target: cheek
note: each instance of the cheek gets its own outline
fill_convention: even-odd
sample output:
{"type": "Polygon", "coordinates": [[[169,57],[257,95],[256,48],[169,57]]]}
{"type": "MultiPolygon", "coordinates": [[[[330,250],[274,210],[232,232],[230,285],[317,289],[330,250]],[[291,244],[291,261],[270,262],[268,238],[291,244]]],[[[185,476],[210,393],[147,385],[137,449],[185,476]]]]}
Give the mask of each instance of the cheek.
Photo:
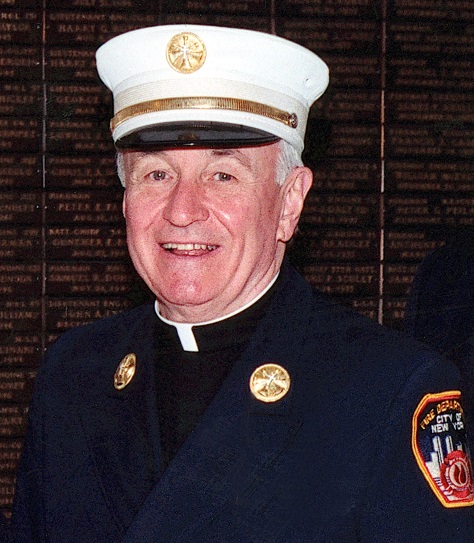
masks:
{"type": "Polygon", "coordinates": [[[127,235],[129,238],[135,234],[140,228],[140,223],[141,223],[140,219],[141,215],[136,211],[134,203],[131,199],[127,203],[125,211],[125,218],[127,230],[127,235]]]}
{"type": "Polygon", "coordinates": [[[238,196],[226,198],[209,196],[206,200],[205,204],[210,213],[209,228],[219,228],[224,229],[234,237],[244,237],[246,232],[251,226],[249,221],[255,214],[255,207],[251,201],[247,198],[243,198],[238,196]]]}
{"type": "Polygon", "coordinates": [[[156,201],[157,200],[141,194],[134,194],[124,199],[124,214],[128,230],[135,232],[147,229],[154,222],[159,211],[156,201]]]}
{"type": "Polygon", "coordinates": [[[261,254],[263,249],[273,253],[277,242],[277,234],[279,223],[279,213],[274,205],[266,205],[268,206],[253,209],[248,217],[242,223],[243,231],[248,233],[250,242],[253,244],[253,249],[261,254]]]}
{"type": "Polygon", "coordinates": [[[280,223],[282,211],[280,198],[272,195],[274,197],[268,197],[266,206],[262,212],[261,217],[262,224],[262,228],[268,235],[268,237],[272,236],[276,242],[277,233],[280,223]]]}
{"type": "Polygon", "coordinates": [[[132,199],[127,202],[126,213],[125,212],[127,244],[130,255],[136,267],[140,265],[137,263],[146,260],[149,253],[148,247],[150,246],[150,237],[153,230],[150,226],[150,220],[148,212],[141,206],[137,200],[132,199]]]}

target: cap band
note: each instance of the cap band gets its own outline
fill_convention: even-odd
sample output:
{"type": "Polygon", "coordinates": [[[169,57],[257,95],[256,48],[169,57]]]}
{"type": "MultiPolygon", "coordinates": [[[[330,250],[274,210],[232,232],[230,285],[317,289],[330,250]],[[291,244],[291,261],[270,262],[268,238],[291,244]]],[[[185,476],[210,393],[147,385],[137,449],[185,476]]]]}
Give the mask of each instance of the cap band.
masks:
{"type": "Polygon", "coordinates": [[[182,97],[178,98],[170,98],[153,100],[131,105],[117,112],[111,121],[110,126],[112,132],[122,123],[132,118],[143,114],[174,110],[190,109],[213,110],[230,110],[260,115],[282,123],[287,126],[293,128],[297,128],[298,124],[298,118],[296,114],[287,112],[277,108],[256,102],[241,99],[216,97],[182,97]]]}

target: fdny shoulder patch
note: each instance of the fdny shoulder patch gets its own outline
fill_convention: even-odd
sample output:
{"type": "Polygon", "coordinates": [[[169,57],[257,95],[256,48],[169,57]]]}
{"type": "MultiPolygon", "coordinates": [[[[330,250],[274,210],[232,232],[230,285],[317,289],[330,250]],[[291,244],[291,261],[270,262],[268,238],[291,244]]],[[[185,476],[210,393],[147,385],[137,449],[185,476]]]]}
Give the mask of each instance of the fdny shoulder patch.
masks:
{"type": "Polygon", "coordinates": [[[460,401],[461,393],[457,391],[447,391],[441,393],[425,395],[414,412],[412,423],[412,448],[418,465],[432,490],[444,507],[450,508],[474,505],[474,494],[473,473],[466,436],[464,414],[460,401]]]}

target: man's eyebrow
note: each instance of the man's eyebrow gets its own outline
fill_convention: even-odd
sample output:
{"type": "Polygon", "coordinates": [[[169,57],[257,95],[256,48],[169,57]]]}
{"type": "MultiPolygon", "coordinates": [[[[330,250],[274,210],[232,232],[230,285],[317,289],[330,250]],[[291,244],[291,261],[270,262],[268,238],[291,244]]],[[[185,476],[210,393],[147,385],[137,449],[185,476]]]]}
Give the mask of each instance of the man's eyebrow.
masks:
{"type": "Polygon", "coordinates": [[[152,156],[157,156],[155,155],[161,156],[164,154],[164,150],[157,150],[155,151],[142,151],[137,153],[137,157],[140,159],[142,158],[146,158],[152,156]]]}
{"type": "Polygon", "coordinates": [[[211,156],[222,157],[234,157],[245,166],[249,169],[251,166],[251,162],[250,158],[239,149],[231,148],[227,149],[226,147],[222,149],[211,149],[210,152],[211,156]]]}

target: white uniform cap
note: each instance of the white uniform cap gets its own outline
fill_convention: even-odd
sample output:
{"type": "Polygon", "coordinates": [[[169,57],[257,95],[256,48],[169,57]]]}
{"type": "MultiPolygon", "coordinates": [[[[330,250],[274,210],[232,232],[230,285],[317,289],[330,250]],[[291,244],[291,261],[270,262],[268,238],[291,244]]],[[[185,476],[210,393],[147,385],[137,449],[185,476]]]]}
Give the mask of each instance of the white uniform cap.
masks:
{"type": "Polygon", "coordinates": [[[114,116],[111,122],[113,139],[118,148],[179,147],[190,145],[207,146],[230,146],[253,145],[284,139],[300,153],[304,146],[304,137],[309,109],[325,90],[329,82],[327,66],[319,57],[307,49],[283,38],[251,30],[192,25],[169,25],[140,29],[117,36],[100,47],[97,52],[97,68],[102,81],[114,93],[114,116]]]}

